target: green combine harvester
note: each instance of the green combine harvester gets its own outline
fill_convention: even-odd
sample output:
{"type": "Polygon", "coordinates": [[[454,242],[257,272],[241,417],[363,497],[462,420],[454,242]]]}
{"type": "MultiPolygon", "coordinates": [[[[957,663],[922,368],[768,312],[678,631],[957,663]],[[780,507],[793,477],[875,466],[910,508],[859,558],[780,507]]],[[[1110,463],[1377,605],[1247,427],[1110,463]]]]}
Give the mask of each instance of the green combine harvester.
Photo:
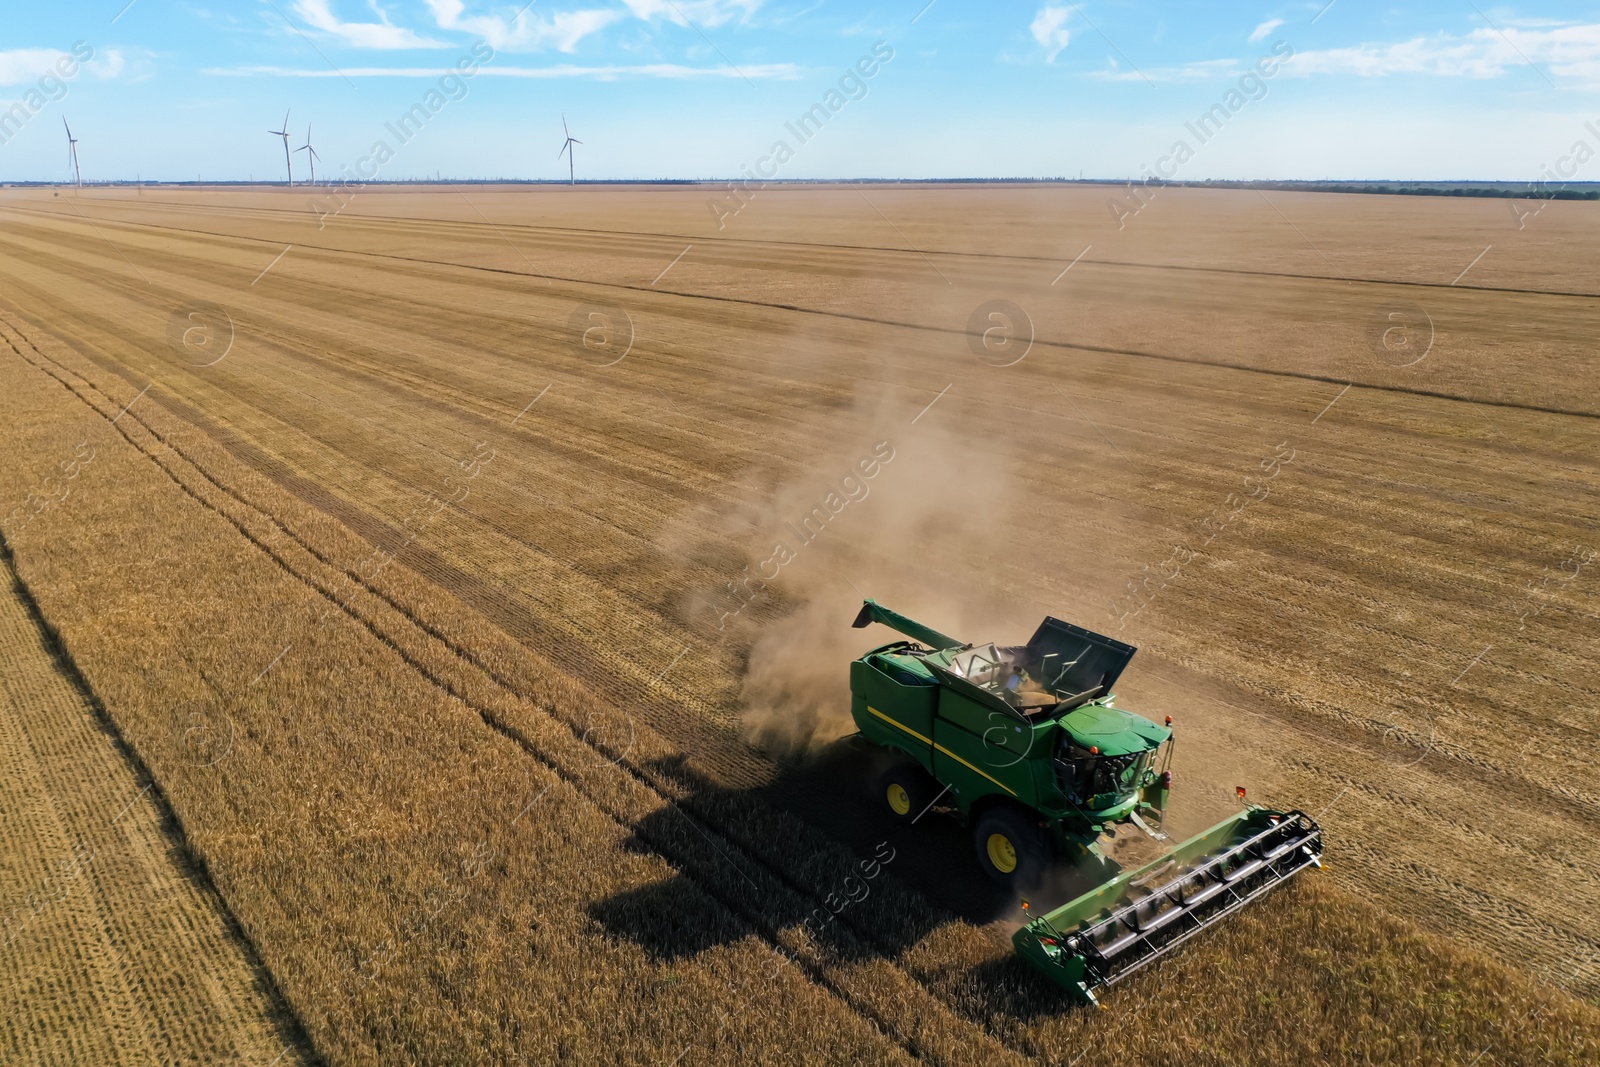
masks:
{"type": "Polygon", "coordinates": [[[853,623],[858,629],[876,621],[910,638],[877,648],[851,663],[852,713],[862,739],[893,757],[877,788],[894,817],[913,823],[941,801],[954,807],[963,824],[971,826],[979,864],[995,882],[1018,890],[1037,885],[1052,865],[1064,858],[1100,884],[1049,913],[1031,919],[1012,939],[1019,954],[1084,1003],[1097,1003],[1095,989],[1113,984],[1320,860],[1321,828],[1302,811],[1280,812],[1253,805],[1136,870],[1125,871],[1100,848],[1101,839],[1130,829],[1164,841],[1161,825],[1171,785],[1172,719],[1162,725],[1115,707],[1111,688],[1136,651],[1135,647],[1049,617],[1024,646],[969,645],[868,600],[853,623]]]}

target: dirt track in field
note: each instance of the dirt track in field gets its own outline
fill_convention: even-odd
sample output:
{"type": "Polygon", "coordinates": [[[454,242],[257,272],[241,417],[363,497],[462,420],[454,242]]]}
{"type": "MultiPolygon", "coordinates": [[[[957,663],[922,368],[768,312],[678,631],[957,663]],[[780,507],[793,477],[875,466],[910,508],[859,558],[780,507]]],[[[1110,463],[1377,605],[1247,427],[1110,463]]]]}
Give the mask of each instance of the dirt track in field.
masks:
{"type": "MultiPolygon", "coordinates": [[[[1118,633],[1144,648],[1122,685],[1123,704],[1179,718],[1180,829],[1225,814],[1236,780],[1264,800],[1322,813],[1338,875],[1410,919],[1596,995],[1593,742],[1597,701],[1594,570],[1574,569],[1574,551],[1593,546],[1596,393],[1580,367],[1600,284],[1567,246],[1594,221],[1576,204],[1541,233],[1500,241],[1459,287],[1446,284],[1504,225],[1479,205],[1360,198],[1174,194],[1120,234],[1099,218],[1092,194],[869,189],[776,192],[717,234],[696,217],[695,192],[365,194],[325,226],[270,194],[1,200],[0,261],[12,328],[74,349],[106,392],[175,413],[295,496],[338,520],[662,733],[722,788],[761,788],[775,767],[739,740],[745,702],[828,706],[827,672],[842,669],[857,588],[958,634],[1020,638],[1047,612],[1113,631],[1130,577],[1158,570],[1178,543],[1194,556],[1118,633]],[[730,617],[718,591],[760,560],[880,440],[896,457],[748,607],[730,617]],[[998,295],[1025,307],[1039,340],[1015,367],[979,363],[963,334],[972,308],[998,295]],[[1367,346],[1372,315],[1394,301],[1418,301],[1433,320],[1433,348],[1413,367],[1392,367],[1367,346]],[[198,298],[228,309],[234,348],[214,367],[167,347],[172,311],[198,298]],[[609,367],[574,343],[568,320],[590,303],[626,308],[636,335],[626,359],[609,367]],[[495,456],[466,499],[408,545],[405,516],[480,447],[495,456]],[[1263,460],[1293,452],[1266,486],[1263,460]],[[778,688],[741,695],[746,676],[778,688]]],[[[779,787],[775,800],[849,840],[850,804],[779,787]]],[[[957,836],[942,835],[921,862],[928,872],[967,860],[957,836]]],[[[950,888],[932,895],[964,912],[980,902],[950,888]]]]}

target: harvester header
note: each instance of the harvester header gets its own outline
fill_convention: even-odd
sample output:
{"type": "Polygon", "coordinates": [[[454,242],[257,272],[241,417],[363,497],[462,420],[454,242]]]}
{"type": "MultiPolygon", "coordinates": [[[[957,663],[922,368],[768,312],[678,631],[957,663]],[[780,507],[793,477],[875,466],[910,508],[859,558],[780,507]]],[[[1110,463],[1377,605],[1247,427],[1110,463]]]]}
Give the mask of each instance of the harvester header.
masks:
{"type": "Polygon", "coordinates": [[[1096,988],[1115,983],[1319,860],[1321,829],[1301,812],[1282,812],[1251,806],[1135,871],[1125,872],[1099,845],[1123,827],[1165,841],[1162,826],[1171,785],[1172,719],[1162,724],[1117,707],[1111,689],[1136,652],[1133,646],[1048,616],[1025,645],[1001,645],[960,641],[867,599],[852,625],[882,624],[909,638],[876,648],[851,663],[852,712],[861,740],[891,757],[877,788],[893,816],[913,823],[941,801],[972,829],[978,863],[990,878],[1011,888],[1037,885],[1051,866],[1064,859],[1100,879],[1095,888],[1026,924],[1013,938],[1018,953],[1082,1001],[1094,1002],[1096,988]]]}

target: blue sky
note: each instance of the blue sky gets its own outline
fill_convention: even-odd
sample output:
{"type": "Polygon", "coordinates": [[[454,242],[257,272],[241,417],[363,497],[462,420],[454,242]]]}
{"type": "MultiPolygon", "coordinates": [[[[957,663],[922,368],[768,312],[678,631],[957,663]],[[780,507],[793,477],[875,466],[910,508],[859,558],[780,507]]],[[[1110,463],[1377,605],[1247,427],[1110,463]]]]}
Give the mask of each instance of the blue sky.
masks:
{"type": "MultiPolygon", "coordinates": [[[[1578,140],[1600,152],[1600,5],[1492,6],[1484,0],[1393,5],[1354,0],[1279,4],[934,0],[868,4],[799,0],[540,0],[528,6],[485,0],[132,0],[11,5],[0,31],[0,99],[20,104],[0,126],[0,180],[61,180],[69,175],[63,117],[73,125],[85,179],[283,179],[283,144],[269,135],[287,111],[295,149],[311,124],[322,176],[564,178],[562,113],[578,138],[577,175],[590,178],[721,178],[758,166],[767,177],[1142,176],[1151,167],[1178,178],[1488,178],[1531,181],[1557,165],[1568,180],[1600,180],[1600,163],[1572,159],[1578,140]],[[816,106],[825,117],[796,135],[789,127],[816,106]],[[424,117],[399,132],[390,128],[408,111],[424,117]],[[439,81],[460,62],[475,73],[439,81]]],[[[306,153],[296,154],[296,178],[304,177],[306,153]]]]}

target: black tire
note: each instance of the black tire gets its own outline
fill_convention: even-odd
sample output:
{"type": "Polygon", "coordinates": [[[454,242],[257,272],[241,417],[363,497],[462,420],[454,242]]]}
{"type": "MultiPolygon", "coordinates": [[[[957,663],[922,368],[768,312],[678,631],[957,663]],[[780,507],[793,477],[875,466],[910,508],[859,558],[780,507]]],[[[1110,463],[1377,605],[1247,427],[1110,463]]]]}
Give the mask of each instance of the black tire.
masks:
{"type": "Polygon", "coordinates": [[[996,807],[985,812],[974,824],[973,837],[979,865],[991,880],[1009,889],[1032,887],[1040,882],[1051,864],[1052,856],[1049,840],[1045,832],[1023,813],[1011,807],[996,807]]]}
{"type": "Polygon", "coordinates": [[[919,764],[903,760],[890,765],[878,778],[873,797],[898,821],[914,823],[926,810],[935,798],[934,781],[919,764]]]}

